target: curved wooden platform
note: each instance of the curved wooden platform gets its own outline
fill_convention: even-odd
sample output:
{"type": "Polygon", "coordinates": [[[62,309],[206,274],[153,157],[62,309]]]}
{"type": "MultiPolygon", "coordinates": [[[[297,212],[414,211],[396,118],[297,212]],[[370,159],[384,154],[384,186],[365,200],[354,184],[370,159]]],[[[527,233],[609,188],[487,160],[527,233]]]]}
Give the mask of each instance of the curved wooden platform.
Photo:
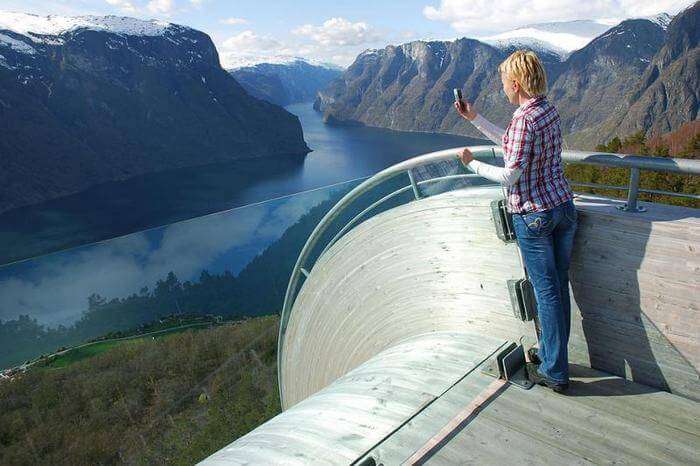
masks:
{"type": "Polygon", "coordinates": [[[579,225],[571,268],[573,317],[570,356],[574,381],[571,396],[561,396],[544,389],[503,388],[478,403],[494,379],[480,373],[478,362],[508,340],[535,339],[534,326],[514,319],[505,281],[523,276],[515,244],[505,244],[497,238],[490,214],[490,201],[501,196],[498,187],[464,188],[412,202],[371,218],[351,230],[318,260],[294,303],[282,348],[281,382],[285,412],[207,459],[204,463],[257,464],[268,462],[291,464],[347,464],[371,458],[385,464],[398,464],[410,459],[437,464],[471,461],[482,464],[501,464],[514,461],[541,464],[620,462],[643,464],[694,462],[700,455],[700,405],[700,383],[698,378],[700,326],[697,309],[700,269],[697,247],[700,237],[698,210],[644,203],[646,213],[626,213],[615,208],[619,202],[601,198],[578,196],[579,225]],[[448,430],[449,434],[437,442],[436,437],[456,420],[465,407],[477,402],[482,411],[448,430]]]}
{"type": "MultiPolygon", "coordinates": [[[[524,276],[514,243],[505,244],[497,238],[488,205],[502,194],[496,186],[457,190],[409,203],[367,220],[349,232],[318,261],[294,303],[282,351],[281,378],[284,408],[292,406],[400,339],[428,331],[467,331],[512,340],[524,335],[534,338],[534,327],[515,321],[506,287],[507,280],[524,276]]],[[[571,267],[572,309],[571,361],[700,400],[700,319],[698,315],[698,291],[700,287],[700,217],[696,209],[645,203],[647,213],[626,213],[615,208],[622,202],[582,195],[575,200],[580,217],[571,267]]]]}

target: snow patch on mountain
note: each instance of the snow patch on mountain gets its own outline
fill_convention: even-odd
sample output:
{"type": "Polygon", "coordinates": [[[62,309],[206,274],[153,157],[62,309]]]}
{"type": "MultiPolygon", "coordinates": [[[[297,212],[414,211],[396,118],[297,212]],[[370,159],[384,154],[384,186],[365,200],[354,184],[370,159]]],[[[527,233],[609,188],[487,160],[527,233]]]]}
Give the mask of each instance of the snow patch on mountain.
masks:
{"type": "Polygon", "coordinates": [[[563,61],[570,52],[571,51],[538,39],[525,37],[515,37],[508,39],[485,40],[483,41],[498,48],[504,49],[512,47],[528,49],[537,52],[547,52],[557,54],[563,61]]]}
{"type": "Polygon", "coordinates": [[[74,17],[50,15],[44,16],[0,10],[0,30],[7,30],[30,37],[36,42],[55,42],[56,38],[47,38],[41,36],[57,36],[69,31],[80,29],[86,29],[111,32],[116,34],[150,36],[157,36],[165,34],[174,25],[167,22],[154,20],[148,21],[128,17],[110,16],[78,16],[74,17]]]}
{"type": "Polygon", "coordinates": [[[479,38],[479,40],[501,47],[517,45],[535,46],[539,48],[543,47],[562,56],[573,51],[584,47],[597,36],[609,29],[609,22],[601,22],[589,20],[558,22],[535,24],[526,26],[494,35],[479,38]]]}
{"type": "Polygon", "coordinates": [[[330,69],[339,70],[344,69],[336,65],[314,59],[310,59],[296,56],[280,55],[270,56],[244,55],[228,56],[227,70],[234,71],[243,68],[253,67],[260,64],[268,64],[291,65],[298,63],[306,63],[314,66],[318,66],[330,69]]]}
{"type": "Polygon", "coordinates": [[[666,30],[673,18],[674,17],[666,13],[662,13],[657,15],[643,18],[643,19],[647,19],[657,24],[666,30]]]}
{"type": "MultiPolygon", "coordinates": [[[[604,18],[595,20],[581,20],[533,24],[478,39],[501,48],[522,46],[536,50],[546,50],[555,53],[564,59],[570,53],[584,47],[594,39],[620,23],[624,19],[612,18],[604,18]]],[[[644,19],[654,22],[665,29],[672,20],[672,16],[666,13],[662,13],[657,15],[632,19],[644,19]]]]}
{"type": "Polygon", "coordinates": [[[0,46],[6,46],[12,49],[17,52],[24,53],[32,55],[36,53],[36,50],[31,46],[19,40],[13,38],[7,35],[0,33],[0,46]]]}

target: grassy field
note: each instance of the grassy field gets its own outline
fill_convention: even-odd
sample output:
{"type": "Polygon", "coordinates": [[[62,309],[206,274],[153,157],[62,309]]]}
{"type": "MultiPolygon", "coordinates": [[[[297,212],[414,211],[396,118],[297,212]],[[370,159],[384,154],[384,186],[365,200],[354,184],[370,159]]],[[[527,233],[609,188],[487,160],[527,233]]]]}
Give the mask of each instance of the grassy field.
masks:
{"type": "Polygon", "coordinates": [[[177,328],[162,330],[152,335],[146,335],[114,340],[98,342],[72,349],[47,361],[36,364],[34,368],[49,369],[59,369],[67,367],[77,362],[105,352],[113,348],[123,345],[136,345],[143,344],[145,340],[151,340],[163,338],[188,331],[196,331],[204,328],[208,328],[212,325],[207,322],[200,325],[183,328],[177,328]]]}

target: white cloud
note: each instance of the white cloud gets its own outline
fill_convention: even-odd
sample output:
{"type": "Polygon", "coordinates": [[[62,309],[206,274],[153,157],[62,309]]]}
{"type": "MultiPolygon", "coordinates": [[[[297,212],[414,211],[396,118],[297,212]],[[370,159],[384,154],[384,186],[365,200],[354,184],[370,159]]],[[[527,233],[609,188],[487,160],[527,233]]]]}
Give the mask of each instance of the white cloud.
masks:
{"type": "MultiPolygon", "coordinates": [[[[222,66],[228,69],[264,62],[284,62],[299,57],[312,61],[331,63],[342,66],[350,65],[361,51],[369,47],[384,47],[389,39],[389,35],[384,31],[373,27],[365,22],[351,22],[343,18],[331,18],[319,25],[306,24],[293,29],[290,36],[283,39],[270,35],[260,34],[252,30],[248,29],[224,39],[216,41],[222,66]]],[[[247,20],[232,16],[219,22],[231,25],[246,24],[247,20]]]]}
{"type": "Polygon", "coordinates": [[[693,3],[687,0],[659,0],[652,2],[645,0],[597,0],[591,1],[569,0],[502,0],[496,2],[492,0],[441,0],[438,6],[428,5],[423,8],[423,15],[430,20],[448,22],[455,31],[467,33],[502,30],[533,23],[582,19],[592,19],[616,17],[624,18],[654,15],[663,12],[674,14],[693,3]]]}
{"type": "Polygon", "coordinates": [[[343,18],[335,17],[327,20],[320,26],[316,26],[309,24],[304,25],[293,30],[294,34],[311,38],[314,41],[325,46],[352,46],[361,45],[374,42],[382,38],[382,34],[365,22],[359,22],[353,23],[343,18]]]}
{"type": "Polygon", "coordinates": [[[248,22],[246,19],[234,17],[232,17],[221,20],[221,23],[229,25],[235,25],[248,24],[248,22]]]}
{"type": "Polygon", "coordinates": [[[230,37],[222,42],[219,48],[219,53],[232,53],[237,55],[256,54],[267,52],[273,52],[277,53],[284,48],[283,44],[272,36],[261,36],[248,29],[230,37]]]}
{"type": "Polygon", "coordinates": [[[174,8],[174,4],[173,0],[152,0],[147,4],[147,8],[151,13],[158,14],[170,14],[174,8]]]}
{"type": "Polygon", "coordinates": [[[282,43],[270,36],[261,36],[250,30],[246,30],[229,38],[222,42],[221,46],[224,51],[231,51],[239,53],[257,53],[265,51],[275,51],[283,48],[282,43]]]}
{"type": "Polygon", "coordinates": [[[251,30],[245,30],[226,39],[217,45],[222,66],[227,69],[250,65],[262,62],[277,62],[283,57],[293,57],[314,56],[316,51],[303,45],[297,45],[285,44],[271,36],[258,34],[251,30]]]}
{"type": "Polygon", "coordinates": [[[124,12],[132,14],[139,12],[132,2],[125,0],[105,0],[107,4],[118,8],[124,12]]]}

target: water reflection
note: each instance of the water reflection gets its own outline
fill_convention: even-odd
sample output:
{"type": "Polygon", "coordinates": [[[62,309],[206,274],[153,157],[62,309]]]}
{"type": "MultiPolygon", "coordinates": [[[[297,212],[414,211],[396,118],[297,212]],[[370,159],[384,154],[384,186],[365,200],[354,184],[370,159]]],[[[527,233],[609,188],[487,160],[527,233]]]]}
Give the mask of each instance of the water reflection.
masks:
{"type": "Polygon", "coordinates": [[[5,367],[53,350],[113,332],[129,330],[171,314],[192,315],[215,315],[227,318],[239,315],[254,316],[279,312],[292,268],[302,246],[325,213],[346,193],[363,180],[359,180],[206,216],[6,266],[0,268],[0,367],[5,367]]]}
{"type": "Polygon", "coordinates": [[[313,110],[310,102],[286,107],[289,111],[299,116],[307,143],[313,151],[305,156],[291,155],[272,158],[240,160],[234,162],[166,171],[95,186],[81,193],[0,214],[0,264],[122,235],[248,204],[345,181],[369,176],[387,167],[420,154],[447,148],[480,143],[474,139],[451,135],[395,131],[365,127],[337,127],[324,125],[321,114],[313,110]]]}

